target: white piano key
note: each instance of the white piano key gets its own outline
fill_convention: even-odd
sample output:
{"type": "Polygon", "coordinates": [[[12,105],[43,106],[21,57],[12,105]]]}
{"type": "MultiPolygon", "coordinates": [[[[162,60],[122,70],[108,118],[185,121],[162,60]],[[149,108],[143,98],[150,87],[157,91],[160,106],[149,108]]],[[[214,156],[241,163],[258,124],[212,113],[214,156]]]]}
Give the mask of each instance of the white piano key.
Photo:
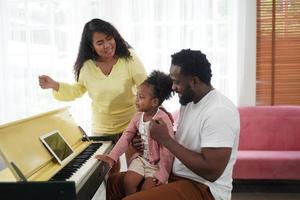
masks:
{"type": "Polygon", "coordinates": [[[78,191],[80,190],[82,186],[98,166],[101,163],[94,157],[98,154],[105,154],[110,148],[112,144],[111,142],[107,142],[101,141],[101,143],[103,143],[100,147],[75,173],[68,179],[66,180],[70,181],[74,181],[76,185],[76,191],[78,191]]]}

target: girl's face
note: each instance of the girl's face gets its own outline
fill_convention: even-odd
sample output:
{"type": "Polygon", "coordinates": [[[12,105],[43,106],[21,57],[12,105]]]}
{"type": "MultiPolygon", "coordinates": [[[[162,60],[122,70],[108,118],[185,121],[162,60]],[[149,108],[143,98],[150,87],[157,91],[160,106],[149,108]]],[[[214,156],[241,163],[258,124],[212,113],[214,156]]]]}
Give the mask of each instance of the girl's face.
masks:
{"type": "Polygon", "coordinates": [[[110,60],[114,57],[116,49],[116,44],[115,39],[111,36],[107,36],[106,34],[99,32],[94,32],[92,38],[93,41],[92,44],[95,51],[101,58],[101,61],[105,61],[110,60]]]}
{"type": "Polygon", "coordinates": [[[149,85],[145,84],[143,84],[139,86],[137,90],[136,103],[137,110],[141,112],[146,112],[151,110],[157,107],[158,107],[158,99],[154,97],[152,89],[149,85]]]}

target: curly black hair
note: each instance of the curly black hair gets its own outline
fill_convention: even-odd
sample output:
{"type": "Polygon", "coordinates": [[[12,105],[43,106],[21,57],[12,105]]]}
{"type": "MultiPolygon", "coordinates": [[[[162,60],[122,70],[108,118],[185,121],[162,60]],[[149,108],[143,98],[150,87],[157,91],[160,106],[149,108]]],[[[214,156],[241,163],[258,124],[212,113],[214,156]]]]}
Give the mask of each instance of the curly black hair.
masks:
{"type": "Polygon", "coordinates": [[[158,98],[159,102],[159,106],[160,105],[162,104],[164,100],[169,99],[173,94],[172,85],[173,83],[171,77],[166,74],[160,71],[156,70],[154,70],[143,83],[143,84],[147,84],[151,86],[152,86],[153,92],[155,98],[158,98]]]}
{"type": "Polygon", "coordinates": [[[181,73],[185,75],[197,76],[201,81],[207,85],[211,85],[211,79],[212,75],[211,66],[210,62],[207,59],[205,54],[198,50],[183,49],[183,50],[172,55],[172,59],[171,63],[181,68],[181,73]]]}
{"type": "Polygon", "coordinates": [[[111,24],[110,23],[100,19],[95,18],[86,23],[83,30],[80,43],[78,54],[73,68],[75,76],[75,79],[78,81],[81,68],[82,68],[85,61],[89,59],[96,59],[100,56],[95,53],[93,49],[92,42],[93,33],[98,32],[106,34],[107,36],[111,36],[115,39],[116,43],[116,50],[115,54],[119,57],[121,58],[130,59],[131,57],[130,52],[129,50],[130,46],[122,37],[116,28],[111,24]]]}

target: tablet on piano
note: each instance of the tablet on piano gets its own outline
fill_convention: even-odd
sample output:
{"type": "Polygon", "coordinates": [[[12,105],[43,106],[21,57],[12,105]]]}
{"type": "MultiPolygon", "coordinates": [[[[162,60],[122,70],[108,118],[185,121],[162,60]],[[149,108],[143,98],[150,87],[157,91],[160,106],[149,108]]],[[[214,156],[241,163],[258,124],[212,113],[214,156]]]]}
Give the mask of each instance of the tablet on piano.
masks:
{"type": "Polygon", "coordinates": [[[71,147],[59,132],[60,131],[56,130],[49,133],[40,136],[40,139],[49,151],[55,158],[60,164],[65,164],[73,154],[74,152],[71,147]]]}

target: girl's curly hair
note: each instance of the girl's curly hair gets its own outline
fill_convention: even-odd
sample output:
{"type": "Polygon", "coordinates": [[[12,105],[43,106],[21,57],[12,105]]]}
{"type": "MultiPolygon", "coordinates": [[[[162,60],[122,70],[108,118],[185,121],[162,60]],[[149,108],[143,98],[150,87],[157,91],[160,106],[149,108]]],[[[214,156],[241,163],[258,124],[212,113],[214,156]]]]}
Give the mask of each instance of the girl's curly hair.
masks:
{"type": "Polygon", "coordinates": [[[160,71],[156,70],[154,70],[148,77],[144,82],[145,83],[151,85],[153,90],[154,96],[159,99],[159,105],[161,105],[162,104],[164,100],[169,99],[173,94],[172,85],[173,83],[171,77],[166,74],[160,71]]]}

